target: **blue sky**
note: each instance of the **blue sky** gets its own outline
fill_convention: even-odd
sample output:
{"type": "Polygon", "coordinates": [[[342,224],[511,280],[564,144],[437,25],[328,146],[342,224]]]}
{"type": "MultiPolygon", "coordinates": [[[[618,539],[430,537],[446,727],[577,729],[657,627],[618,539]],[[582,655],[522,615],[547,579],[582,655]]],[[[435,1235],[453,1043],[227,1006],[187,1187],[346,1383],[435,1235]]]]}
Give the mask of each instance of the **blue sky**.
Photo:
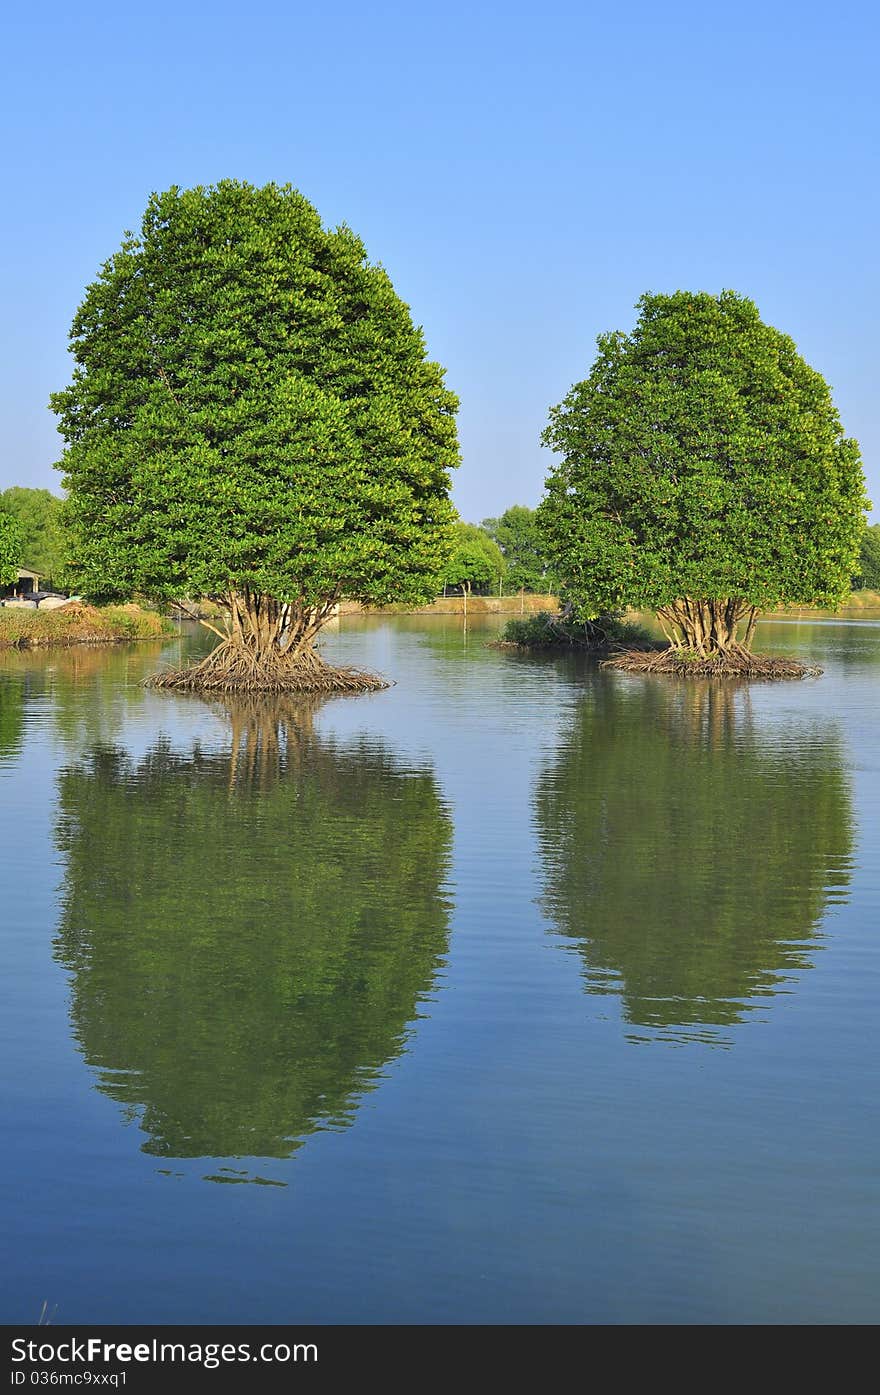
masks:
{"type": "Polygon", "coordinates": [[[550,457],[537,442],[548,410],[590,366],[598,332],[632,325],[634,301],[645,290],[734,288],[755,298],[766,320],[792,334],[805,357],[829,379],[847,431],[861,441],[870,491],[880,510],[880,429],[876,346],[880,309],[876,74],[880,19],[868,3],[643,3],[447,3],[441,7],[377,3],[154,3],[149,7],[49,3],[17,7],[5,21],[0,106],[7,138],[0,254],[4,313],[0,482],[60,486],[52,466],[61,446],[45,400],[69,375],[65,338],[84,287],[127,228],[137,225],[150,190],[231,178],[292,183],[314,202],[327,223],[349,222],[388,269],[460,397],[463,462],[454,487],[459,511],[474,522],[515,502],[536,504],[550,457]]]}

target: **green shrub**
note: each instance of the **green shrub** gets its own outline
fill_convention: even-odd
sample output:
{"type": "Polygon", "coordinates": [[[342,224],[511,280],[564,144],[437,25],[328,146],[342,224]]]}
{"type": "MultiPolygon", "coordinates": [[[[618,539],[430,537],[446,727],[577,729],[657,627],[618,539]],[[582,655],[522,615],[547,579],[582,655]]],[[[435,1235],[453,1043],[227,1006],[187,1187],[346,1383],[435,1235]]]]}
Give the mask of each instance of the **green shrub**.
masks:
{"type": "Polygon", "coordinates": [[[508,620],[503,632],[502,642],[532,649],[572,648],[598,650],[621,646],[642,647],[653,647],[655,643],[648,631],[641,626],[624,620],[620,615],[606,615],[589,622],[578,622],[543,611],[529,617],[508,620]]]}

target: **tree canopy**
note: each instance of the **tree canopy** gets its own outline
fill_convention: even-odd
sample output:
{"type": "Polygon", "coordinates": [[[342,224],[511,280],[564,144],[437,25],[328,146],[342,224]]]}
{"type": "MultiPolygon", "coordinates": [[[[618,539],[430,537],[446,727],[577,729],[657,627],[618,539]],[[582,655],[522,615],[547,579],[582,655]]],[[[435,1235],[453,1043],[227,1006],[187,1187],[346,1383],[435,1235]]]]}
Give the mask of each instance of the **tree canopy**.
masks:
{"type": "Polygon", "coordinates": [[[539,514],[552,566],[569,601],[585,618],[631,606],[656,610],[674,642],[705,652],[734,645],[738,626],[745,618],[749,640],[757,609],[782,603],[838,605],[848,592],[864,524],[865,488],[857,442],[845,437],[826,382],[799,356],[792,338],[763,323],[753,302],[729,290],[718,294],[644,295],[633,332],[603,334],[591,373],[553,409],[542,441],[563,457],[550,473],[539,514]]]}
{"type": "Polygon", "coordinates": [[[423,337],[381,266],[369,262],[363,242],[346,226],[328,231],[307,199],[287,185],[260,188],[226,179],[212,188],[172,189],[151,197],[141,226],[104,265],[74,318],[70,344],[76,365],[71,385],[51,398],[67,445],[63,455],[72,568],[82,589],[91,597],[118,598],[138,592],[158,598],[212,596],[230,611],[230,644],[293,661],[303,657],[340,596],[370,603],[429,600],[451,545],[450,469],[458,463],[454,396],[444,385],[442,368],[427,359],[423,337]]]}
{"type": "Polygon", "coordinates": [[[62,500],[47,489],[12,486],[0,493],[0,512],[5,511],[17,520],[20,529],[22,563],[46,579],[55,580],[60,579],[63,569],[63,543],[60,517],[62,508],[62,500]]]}
{"type": "Polygon", "coordinates": [[[66,864],[56,956],[71,973],[71,1016],[77,1041],[102,1090],[139,1117],[146,1152],[162,1157],[287,1158],[317,1129],[347,1125],[364,1093],[376,1086],[384,1066],[402,1052],[422,996],[430,992],[448,943],[448,904],[443,889],[451,848],[452,825],[430,768],[403,769],[376,741],[336,743],[311,731],[309,710],[286,699],[271,707],[232,710],[229,742],[178,750],[162,739],[138,759],[118,745],[97,745],[61,774],[59,842],[66,864]]]}
{"type": "Polygon", "coordinates": [[[499,547],[482,527],[459,520],[455,525],[455,539],[453,549],[441,576],[441,583],[445,586],[458,586],[468,591],[479,591],[496,590],[507,571],[505,559],[499,547]]]}
{"type": "Polygon", "coordinates": [[[505,583],[512,589],[523,589],[533,592],[544,592],[552,589],[546,549],[538,522],[537,511],[521,505],[512,505],[498,517],[483,520],[482,527],[501,549],[507,568],[505,583]]]}
{"type": "Polygon", "coordinates": [[[579,705],[570,728],[536,784],[535,809],[544,878],[543,905],[559,933],[577,944],[589,994],[619,996],[627,1023],[666,1036],[715,1038],[773,995],[792,974],[810,966],[825,908],[846,894],[854,842],[852,799],[844,749],[834,726],[804,719],[768,730],[751,716],[748,688],[706,681],[674,686],[655,680],[624,686],[611,674],[599,673],[579,705]]]}
{"type": "Polygon", "coordinates": [[[23,541],[21,528],[17,520],[0,506],[0,586],[8,586],[16,580],[22,561],[23,541]]]}
{"type": "Polygon", "coordinates": [[[857,573],[853,580],[854,589],[880,590],[880,523],[867,526],[861,541],[857,573]]]}

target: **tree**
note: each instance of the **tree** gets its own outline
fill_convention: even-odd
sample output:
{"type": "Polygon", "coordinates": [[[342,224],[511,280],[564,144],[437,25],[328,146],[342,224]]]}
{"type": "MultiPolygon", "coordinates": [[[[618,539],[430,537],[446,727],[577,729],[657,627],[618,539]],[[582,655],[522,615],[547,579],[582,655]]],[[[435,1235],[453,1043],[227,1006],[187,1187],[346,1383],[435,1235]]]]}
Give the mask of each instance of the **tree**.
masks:
{"type": "Polygon", "coordinates": [[[499,546],[507,566],[506,582],[513,589],[523,589],[533,592],[546,592],[552,584],[549,578],[546,551],[537,518],[537,511],[521,505],[512,505],[500,517],[484,519],[481,526],[499,546]]]}
{"type": "Polygon", "coordinates": [[[880,524],[867,526],[861,541],[857,574],[853,579],[853,589],[861,589],[880,590],[880,524]]]}
{"type": "Polygon", "coordinates": [[[365,685],[327,667],[312,646],[341,596],[371,603],[429,600],[451,544],[450,469],[458,463],[454,396],[443,385],[443,370],[426,358],[423,337],[381,266],[369,263],[362,241],[346,227],[326,231],[313,207],[293,188],[223,181],[215,187],[168,191],[150,198],[139,235],[129,235],[88,289],[72,328],[73,383],[51,398],[67,445],[61,462],[69,495],[72,562],[81,588],[92,597],[121,597],[137,592],[160,599],[210,596],[228,615],[219,646],[200,667],[174,679],[185,686],[325,689],[365,685]]]}
{"type": "Polygon", "coordinates": [[[140,758],[103,741],[59,775],[59,842],[66,864],[56,956],[71,973],[71,1016],[76,1039],[102,1090],[140,1120],[146,1153],[163,1157],[288,1158],[314,1131],[350,1124],[359,1102],[380,1081],[385,1065],[400,1054],[448,949],[449,905],[442,889],[451,856],[452,824],[431,768],[404,768],[376,741],[334,742],[311,730],[309,707],[289,697],[231,708],[231,735],[216,747],[197,744],[178,750],[162,739],[140,758]]]}
{"type": "Polygon", "coordinates": [[[718,295],[682,293],[642,296],[635,330],[601,336],[594,368],[552,412],[542,441],[563,456],[550,473],[539,514],[552,565],[566,597],[585,618],[628,606],[655,609],[672,645],[705,656],[737,653],[739,626],[745,625],[742,647],[749,650],[759,609],[782,603],[838,605],[848,592],[864,524],[865,490],[857,442],[845,438],[825,380],[798,355],[792,339],[762,322],[753,302],[728,290],[718,295]]]}
{"type": "Polygon", "coordinates": [[[8,586],[16,581],[22,561],[22,536],[20,527],[16,519],[0,507],[0,586],[8,586]]]}
{"type": "Polygon", "coordinates": [[[777,992],[792,975],[810,966],[827,906],[846,897],[854,844],[853,810],[846,755],[835,727],[803,717],[783,732],[752,719],[749,690],[730,683],[620,685],[612,675],[599,672],[574,714],[572,724],[536,782],[535,809],[544,880],[542,904],[558,931],[575,943],[583,963],[587,992],[620,997],[625,1018],[633,1026],[677,1038],[715,1038],[777,992]]]}
{"type": "Polygon", "coordinates": [[[505,560],[499,547],[482,528],[459,520],[455,526],[455,542],[453,552],[444,569],[441,579],[443,586],[458,586],[469,593],[473,590],[482,591],[496,588],[507,572],[505,560]]]}
{"type": "Polygon", "coordinates": [[[4,510],[16,519],[21,530],[23,563],[46,579],[55,580],[60,578],[63,568],[63,548],[60,519],[62,500],[47,489],[13,486],[0,493],[0,511],[4,510]]]}

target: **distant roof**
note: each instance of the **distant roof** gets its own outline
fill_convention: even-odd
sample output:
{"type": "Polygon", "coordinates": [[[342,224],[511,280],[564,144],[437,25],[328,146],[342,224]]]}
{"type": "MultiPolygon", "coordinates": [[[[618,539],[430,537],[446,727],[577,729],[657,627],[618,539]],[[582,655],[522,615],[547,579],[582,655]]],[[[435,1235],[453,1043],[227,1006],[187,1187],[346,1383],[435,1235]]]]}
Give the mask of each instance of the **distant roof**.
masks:
{"type": "Polygon", "coordinates": [[[38,579],[43,574],[31,569],[20,567],[18,570],[18,574],[19,578],[28,577],[32,579],[38,579]]]}

